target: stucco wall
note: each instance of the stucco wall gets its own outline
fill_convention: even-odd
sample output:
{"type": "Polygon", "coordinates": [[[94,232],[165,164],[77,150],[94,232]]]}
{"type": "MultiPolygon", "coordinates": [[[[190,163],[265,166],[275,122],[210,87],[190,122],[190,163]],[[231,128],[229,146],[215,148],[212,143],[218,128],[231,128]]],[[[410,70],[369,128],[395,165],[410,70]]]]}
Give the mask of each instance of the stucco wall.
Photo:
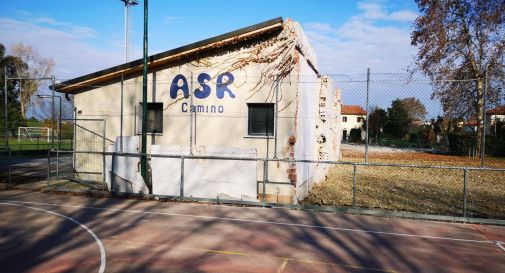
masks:
{"type": "MultiPolygon", "coordinates": [[[[153,71],[148,76],[148,102],[163,102],[163,134],[149,135],[147,149],[150,153],[150,144],[165,145],[239,147],[255,149],[259,158],[289,158],[290,152],[289,137],[296,136],[296,142],[294,146],[295,158],[317,160],[320,149],[317,145],[316,127],[320,119],[319,107],[321,91],[321,81],[300,51],[295,48],[301,30],[296,23],[287,22],[288,26],[280,35],[262,43],[180,64],[153,71]],[[270,138],[248,135],[248,103],[275,103],[276,93],[279,99],[276,135],[270,138]],[[228,72],[233,76],[233,83],[227,85],[229,92],[225,91],[222,97],[217,96],[217,84],[221,75],[228,72]],[[194,94],[209,87],[211,93],[205,98],[198,98],[194,94]],[[198,80],[204,73],[212,78],[203,85],[198,80]],[[170,91],[173,85],[177,86],[177,96],[173,98],[170,91]],[[180,74],[187,80],[173,81],[180,74]],[[189,97],[185,97],[183,90],[186,83],[189,97]],[[280,83],[277,91],[274,79],[279,79],[280,83]],[[191,112],[191,104],[195,105],[197,112],[191,112]]],[[[75,95],[75,105],[78,119],[105,119],[106,145],[110,144],[120,135],[121,113],[121,92],[123,97],[123,136],[136,135],[140,126],[138,116],[142,99],[142,79],[141,76],[124,80],[124,84],[117,82],[75,95]]],[[[103,139],[89,136],[83,132],[76,135],[77,151],[100,150],[103,139]]],[[[282,182],[291,182],[288,172],[289,164],[272,162],[269,166],[269,181],[282,182]]],[[[77,159],[84,168],[102,171],[103,163],[100,155],[90,158],[80,155],[77,159]]],[[[296,181],[308,181],[313,174],[310,164],[295,167],[298,177],[296,181]]],[[[86,130],[103,133],[103,121],[86,123],[86,130]]],[[[283,195],[291,194],[289,187],[280,188],[268,186],[267,193],[274,191],[283,195]]],[[[263,180],[263,165],[258,161],[257,172],[257,181],[263,180]]],[[[230,82],[230,75],[221,77],[221,82],[230,82]]],[[[335,92],[331,87],[327,92],[335,92]]],[[[302,48],[311,48],[304,44],[302,48]]]]}

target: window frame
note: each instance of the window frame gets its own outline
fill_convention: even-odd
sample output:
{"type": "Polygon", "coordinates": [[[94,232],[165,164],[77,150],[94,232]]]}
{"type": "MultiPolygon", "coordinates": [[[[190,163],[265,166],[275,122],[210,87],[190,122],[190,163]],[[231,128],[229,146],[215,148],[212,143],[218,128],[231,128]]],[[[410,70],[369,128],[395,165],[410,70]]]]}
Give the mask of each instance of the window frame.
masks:
{"type": "MultiPolygon", "coordinates": [[[[247,132],[246,137],[253,138],[274,138],[275,136],[275,103],[247,103],[247,110],[248,108],[247,117],[247,132]],[[254,106],[264,106],[264,109],[270,110],[271,112],[271,119],[272,123],[267,123],[268,127],[265,125],[265,132],[257,133],[251,132],[252,130],[251,120],[252,116],[251,115],[251,111],[253,110],[254,106]],[[271,129],[270,133],[268,129],[269,126],[271,129]]],[[[267,118],[269,113],[267,113],[267,118]]]]}
{"type": "MultiPolygon", "coordinates": [[[[147,134],[150,135],[163,135],[163,102],[148,102],[147,105],[147,113],[149,118],[149,111],[154,111],[154,118],[153,127],[149,129],[149,121],[148,123],[147,134]],[[154,128],[158,129],[159,126],[160,130],[161,131],[157,131],[153,130],[154,128]]],[[[137,127],[136,131],[137,135],[143,134],[142,133],[142,102],[139,102],[138,106],[137,115],[137,127]]]]}

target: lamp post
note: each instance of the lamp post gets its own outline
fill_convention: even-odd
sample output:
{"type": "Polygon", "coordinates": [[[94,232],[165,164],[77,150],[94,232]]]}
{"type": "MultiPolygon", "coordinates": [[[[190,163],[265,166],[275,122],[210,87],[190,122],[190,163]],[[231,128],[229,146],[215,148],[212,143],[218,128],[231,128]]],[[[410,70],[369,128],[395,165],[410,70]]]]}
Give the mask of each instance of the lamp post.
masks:
{"type": "MultiPolygon", "coordinates": [[[[46,95],[37,95],[38,98],[45,99],[51,99],[55,98],[59,99],[59,119],[57,124],[58,132],[58,150],[62,149],[61,148],[61,127],[62,109],[62,101],[60,96],[46,95]]],[[[54,127],[54,124],[53,125],[54,127]]]]}
{"type": "Polygon", "coordinates": [[[125,63],[128,62],[128,18],[128,11],[130,6],[133,6],[138,4],[138,0],[119,0],[124,3],[125,11],[124,17],[125,31],[124,36],[125,34],[125,63]]]}

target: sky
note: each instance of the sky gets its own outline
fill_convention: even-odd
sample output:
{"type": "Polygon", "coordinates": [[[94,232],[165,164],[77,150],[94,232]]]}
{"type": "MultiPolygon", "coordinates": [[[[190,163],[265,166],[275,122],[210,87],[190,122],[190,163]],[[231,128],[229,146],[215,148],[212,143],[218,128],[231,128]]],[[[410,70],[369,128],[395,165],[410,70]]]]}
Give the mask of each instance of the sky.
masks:
{"type": "MultiPolygon", "coordinates": [[[[243,1],[193,0],[180,1],[162,0],[150,0],[148,11],[149,55],[161,52],[278,17],[290,18],[300,23],[318,57],[318,63],[321,74],[342,75],[363,75],[369,67],[373,73],[405,73],[413,64],[416,49],[409,44],[413,23],[419,12],[414,0],[366,0],[360,1],[340,0],[265,0],[243,1]]],[[[8,48],[17,42],[33,46],[44,56],[53,58],[56,64],[55,77],[62,81],[124,63],[124,4],[119,0],[62,1],[58,0],[0,0],[0,42],[8,48]]],[[[130,60],[142,58],[143,12],[143,0],[130,9],[129,38],[130,60]]],[[[360,92],[351,103],[361,104],[364,97],[360,92]]],[[[392,92],[385,103],[375,103],[385,107],[397,93],[392,92]]],[[[430,92],[425,91],[423,86],[423,100],[429,100],[430,92]]],[[[428,111],[434,115],[439,114],[439,106],[433,105],[437,109],[428,111]]],[[[352,87],[342,91],[353,92],[352,87]]],[[[409,94],[398,94],[406,98],[409,94]]]]}
{"type": "MultiPolygon", "coordinates": [[[[369,66],[373,71],[390,72],[401,72],[412,62],[415,49],[410,46],[410,28],[418,12],[414,1],[396,0],[362,1],[294,0],[217,1],[203,0],[184,1],[151,0],[149,4],[149,55],[154,54],[277,17],[290,18],[301,24],[318,56],[319,67],[324,74],[345,74],[364,73],[369,66]]],[[[41,54],[53,58],[56,63],[56,76],[61,79],[67,79],[119,64],[124,61],[124,6],[120,0],[63,1],[59,0],[22,0],[16,1],[0,0],[0,42],[8,47],[14,43],[28,44],[38,49],[41,54]]],[[[142,58],[143,12],[143,0],[140,4],[130,9],[130,60],[142,58]]]]}

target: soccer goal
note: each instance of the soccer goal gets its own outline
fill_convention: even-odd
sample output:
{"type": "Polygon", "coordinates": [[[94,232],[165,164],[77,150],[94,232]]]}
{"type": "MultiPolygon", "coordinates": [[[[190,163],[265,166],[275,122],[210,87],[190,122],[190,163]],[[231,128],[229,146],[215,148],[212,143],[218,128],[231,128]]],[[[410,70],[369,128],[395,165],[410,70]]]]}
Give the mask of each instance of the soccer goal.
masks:
{"type": "Polygon", "coordinates": [[[21,140],[27,140],[25,139],[32,141],[36,140],[37,138],[42,139],[46,139],[48,143],[50,140],[51,128],[47,127],[18,127],[18,142],[21,142],[21,140]]]}

